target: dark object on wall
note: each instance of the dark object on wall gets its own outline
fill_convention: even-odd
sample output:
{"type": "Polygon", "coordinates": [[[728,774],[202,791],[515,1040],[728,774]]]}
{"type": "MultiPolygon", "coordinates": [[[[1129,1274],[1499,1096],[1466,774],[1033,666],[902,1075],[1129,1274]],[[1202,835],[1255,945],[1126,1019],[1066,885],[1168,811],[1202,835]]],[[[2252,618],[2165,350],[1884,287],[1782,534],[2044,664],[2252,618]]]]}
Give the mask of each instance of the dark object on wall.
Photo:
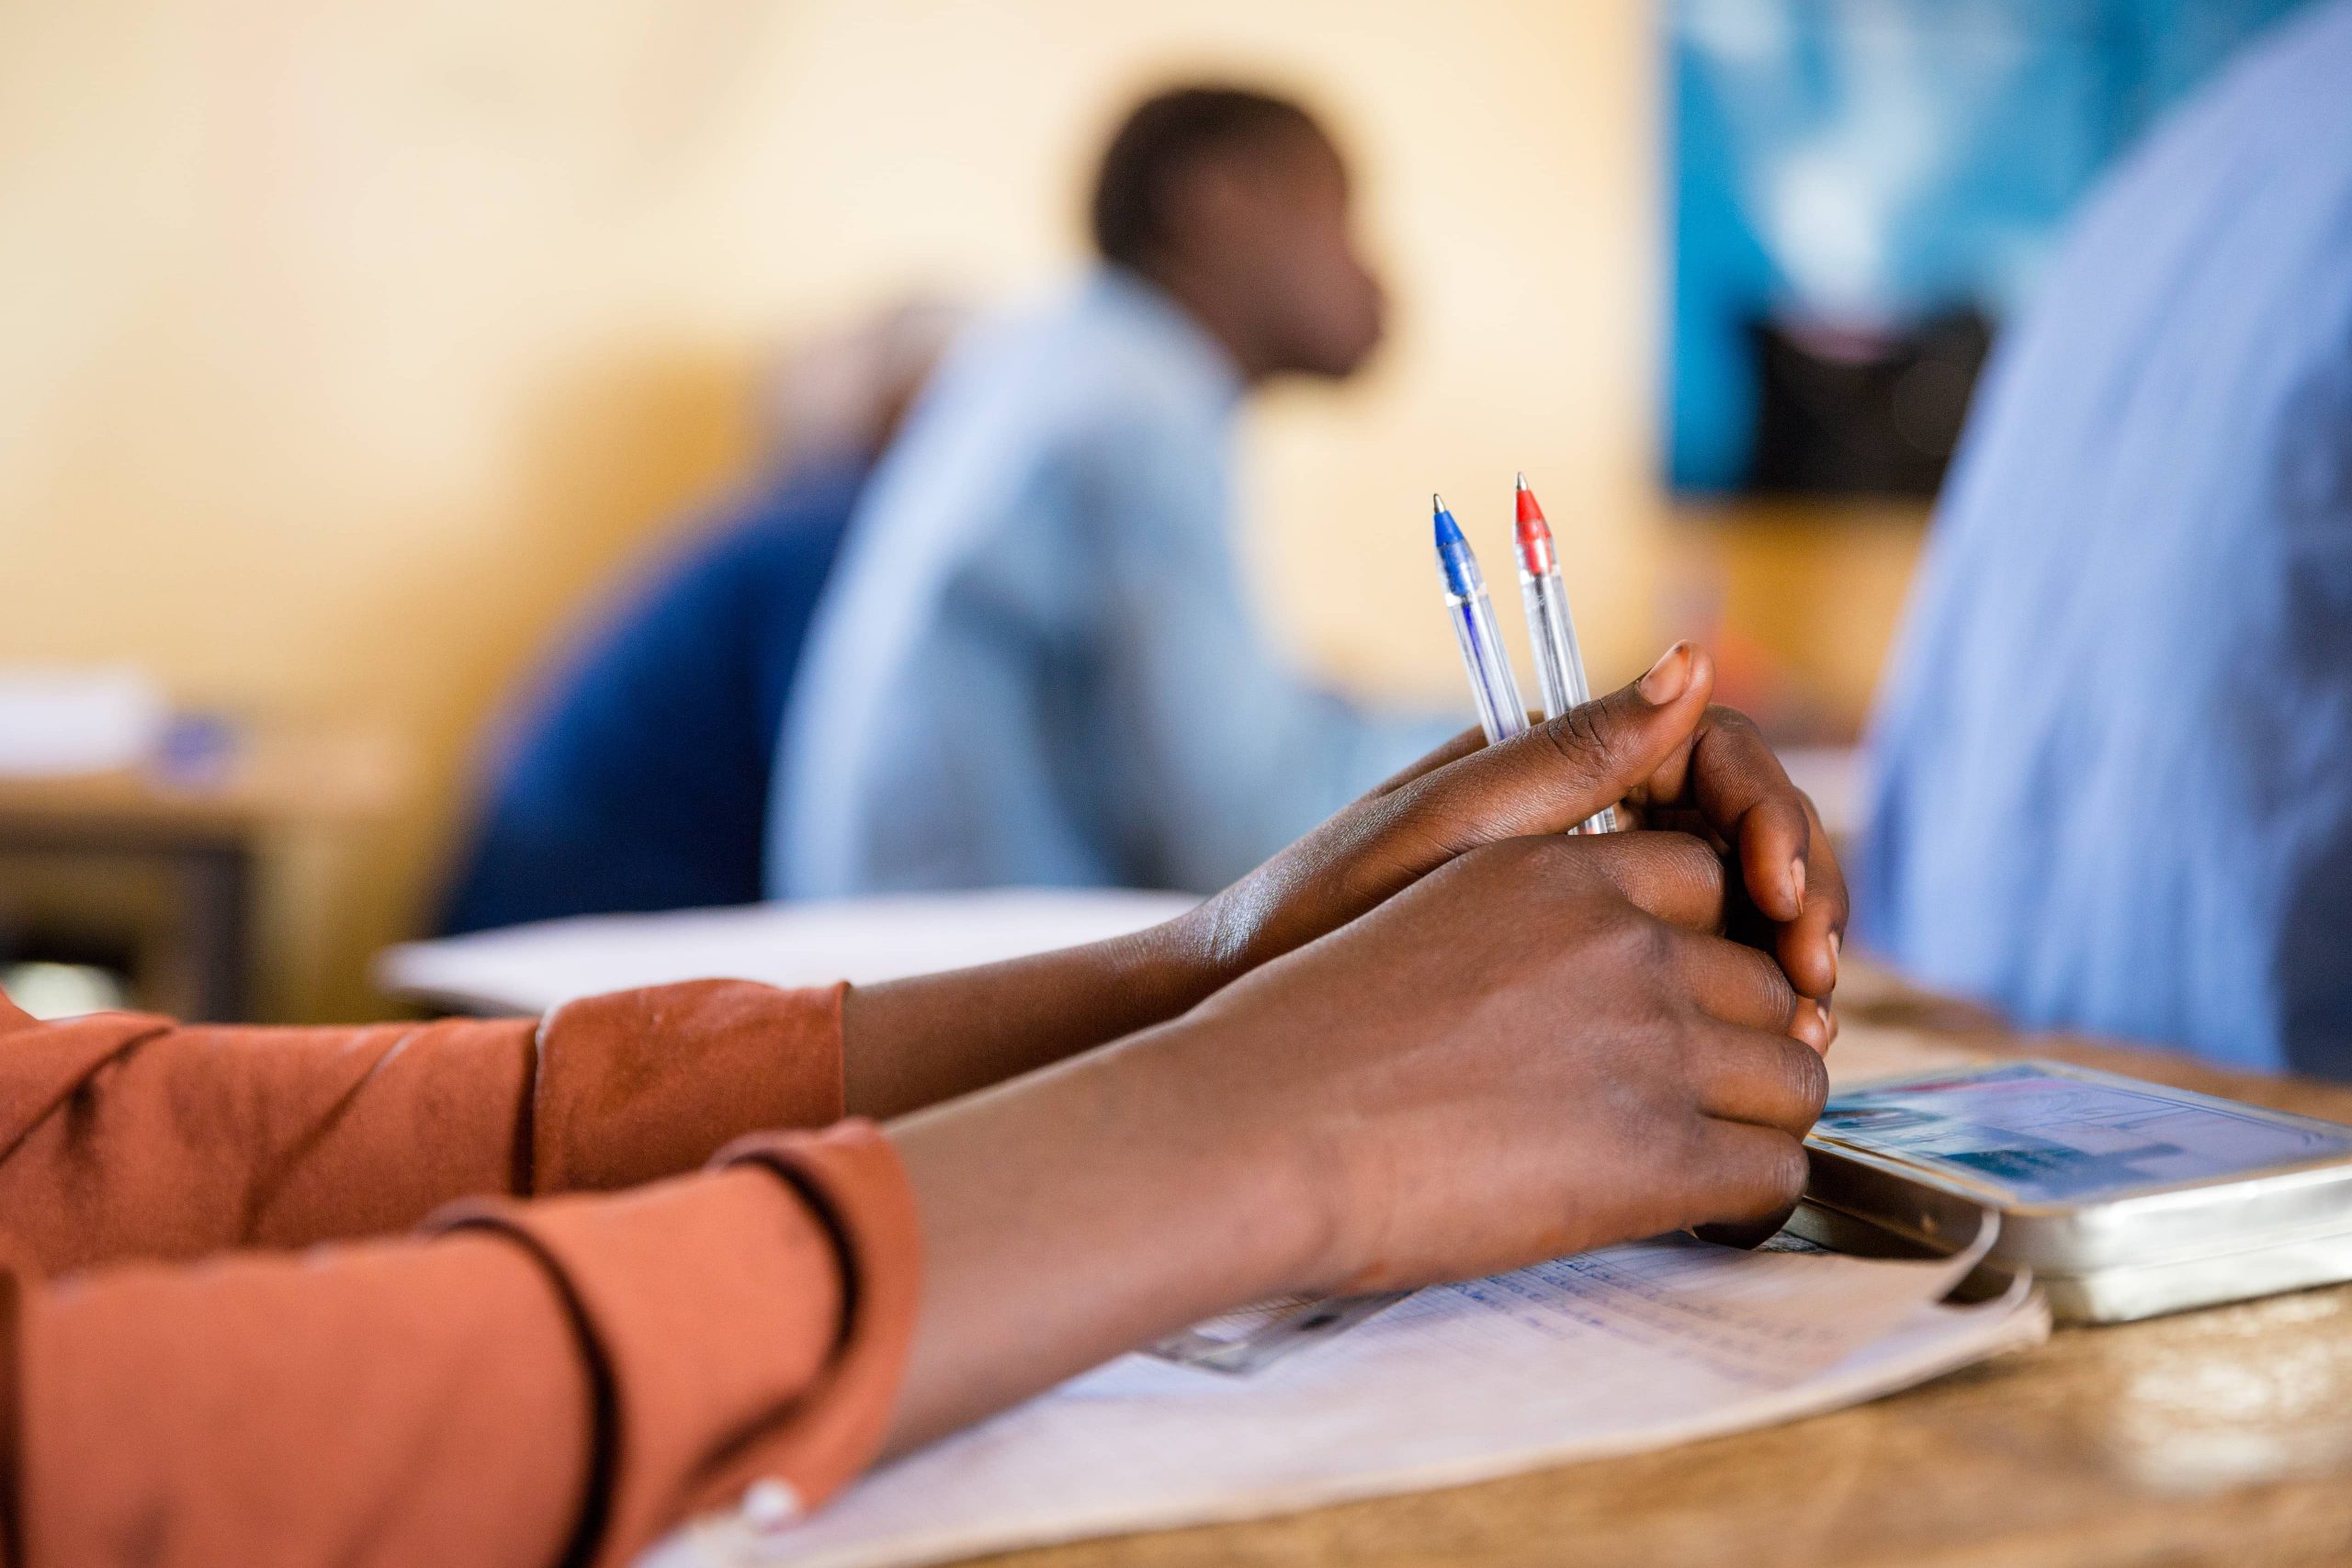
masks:
{"type": "Polygon", "coordinates": [[[1909,330],[1892,332],[1835,328],[1764,320],[1750,322],[1747,334],[1760,395],[1753,456],[1745,488],[1751,492],[1931,496],[1936,492],[1961,434],[1971,392],[1990,344],[1991,324],[1973,309],[1940,315],[1909,330]]]}
{"type": "Polygon", "coordinates": [[[2266,27],[2312,0],[1667,0],[1658,8],[1666,60],[1667,214],[1670,260],[1661,420],[1666,471],[1676,491],[1721,495],[1784,470],[1781,457],[1757,453],[1764,392],[1747,324],[1760,317],[1916,323],[1945,307],[1970,303],[1997,321],[2030,299],[2044,261],[2077,202],[2121,151],[2266,27]]]}

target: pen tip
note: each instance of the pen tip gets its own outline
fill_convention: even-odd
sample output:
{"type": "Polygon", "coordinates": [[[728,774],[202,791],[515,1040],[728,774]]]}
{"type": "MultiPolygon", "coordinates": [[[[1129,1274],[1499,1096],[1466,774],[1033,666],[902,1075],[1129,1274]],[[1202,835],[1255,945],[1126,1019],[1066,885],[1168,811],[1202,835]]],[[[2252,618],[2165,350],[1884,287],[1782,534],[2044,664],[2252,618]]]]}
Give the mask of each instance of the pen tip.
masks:
{"type": "Polygon", "coordinates": [[[1439,498],[1433,497],[1433,523],[1434,534],[1442,551],[1451,547],[1466,547],[1459,525],[1439,498]]]}
{"type": "Polygon", "coordinates": [[[1445,510],[1441,495],[1432,492],[1432,512],[1442,512],[1445,510]]]}
{"type": "Polygon", "coordinates": [[[1548,531],[1540,504],[1522,474],[1519,478],[1515,497],[1516,522],[1522,532],[1531,529],[1544,531],[1548,536],[1548,531]]]}
{"type": "Polygon", "coordinates": [[[1523,471],[1518,471],[1515,476],[1515,490],[1519,491],[1525,491],[1529,488],[1523,471]]]}

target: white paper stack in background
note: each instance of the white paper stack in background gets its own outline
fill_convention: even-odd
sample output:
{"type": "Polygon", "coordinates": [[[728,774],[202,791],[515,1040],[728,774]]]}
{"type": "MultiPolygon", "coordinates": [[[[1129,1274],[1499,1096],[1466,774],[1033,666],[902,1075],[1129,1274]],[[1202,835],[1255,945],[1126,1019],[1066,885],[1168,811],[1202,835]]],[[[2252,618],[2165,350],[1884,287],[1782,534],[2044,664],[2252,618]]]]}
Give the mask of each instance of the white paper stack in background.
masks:
{"type": "Polygon", "coordinates": [[[376,978],[386,990],[435,1005],[484,1012],[538,1013],[580,997],[636,987],[711,977],[751,979],[785,987],[877,981],[978,964],[1126,934],[1166,920],[1200,902],[1194,895],[1132,890],[1015,888],[570,919],[391,947],[377,959],[376,978]]]}
{"type": "Polygon", "coordinates": [[[157,683],[130,668],[63,669],[0,666],[0,776],[47,777],[103,773],[132,767],[153,756],[170,721],[169,705],[157,683]]]}
{"type": "Polygon", "coordinates": [[[731,1568],[787,1561],[799,1568],[899,1568],[1060,1540],[1268,1515],[1365,1496],[1465,1483],[1539,1467],[1678,1444],[1857,1403],[2047,1336],[2048,1315],[2023,1284],[2000,1299],[1968,1307],[1938,1304],[1970,1261],[1885,1262],[1816,1252],[1739,1252],[1679,1237],[1612,1247],[1490,1280],[1423,1292],[1325,1344],[1243,1378],[1128,1355],[993,1420],[876,1472],[808,1522],[775,1529],[729,1516],[691,1527],[654,1553],[650,1568],[731,1568]]]}

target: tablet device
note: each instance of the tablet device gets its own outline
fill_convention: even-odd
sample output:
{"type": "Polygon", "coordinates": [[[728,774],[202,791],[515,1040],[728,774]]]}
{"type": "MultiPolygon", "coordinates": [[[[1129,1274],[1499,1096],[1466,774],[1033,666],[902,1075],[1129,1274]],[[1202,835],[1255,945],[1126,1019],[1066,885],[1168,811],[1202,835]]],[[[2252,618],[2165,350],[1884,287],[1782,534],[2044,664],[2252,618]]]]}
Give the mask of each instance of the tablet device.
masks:
{"type": "Polygon", "coordinates": [[[1808,1143],[1815,1166],[1808,1201],[1928,1238],[1957,1226],[1969,1205],[1999,1213],[2003,1230],[1993,1257],[2037,1273],[2061,1316],[2104,1322],[2352,1277],[2352,1128],[2061,1063],[2031,1061],[1874,1082],[1833,1094],[1808,1143]]]}

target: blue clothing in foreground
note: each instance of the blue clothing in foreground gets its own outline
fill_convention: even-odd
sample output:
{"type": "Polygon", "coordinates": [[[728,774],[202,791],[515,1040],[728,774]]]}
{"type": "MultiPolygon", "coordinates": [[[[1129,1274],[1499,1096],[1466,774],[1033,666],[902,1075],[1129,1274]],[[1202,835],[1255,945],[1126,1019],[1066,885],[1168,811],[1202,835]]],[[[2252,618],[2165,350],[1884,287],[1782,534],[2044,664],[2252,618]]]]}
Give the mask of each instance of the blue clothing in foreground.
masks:
{"type": "Polygon", "coordinates": [[[1876,721],[1874,826],[1858,887],[1863,935],[1924,981],[1987,998],[2024,1022],[2178,1043],[2231,1063],[2352,1076],[2352,4],[2336,3],[2285,25],[2133,155],[2088,209],[2029,315],[1999,349],[1945,500],[1903,644],[1876,721]]]}
{"type": "Polygon", "coordinates": [[[1295,680],[1259,634],[1240,591],[1228,533],[1232,425],[1242,386],[1221,349],[1166,297],[1136,278],[1106,271],[1046,309],[979,328],[949,355],[876,474],[818,619],[786,719],[771,830],[770,894],[800,897],[1009,884],[1212,888],[1229,880],[1458,727],[1378,720],[1295,680]]]}
{"type": "Polygon", "coordinates": [[[782,713],[811,617],[863,480],[864,461],[845,459],[797,472],[761,491],[689,543],[608,616],[526,705],[500,745],[485,809],[446,908],[441,929],[455,932],[571,915],[741,904],[762,897],[765,819],[782,713]]]}

